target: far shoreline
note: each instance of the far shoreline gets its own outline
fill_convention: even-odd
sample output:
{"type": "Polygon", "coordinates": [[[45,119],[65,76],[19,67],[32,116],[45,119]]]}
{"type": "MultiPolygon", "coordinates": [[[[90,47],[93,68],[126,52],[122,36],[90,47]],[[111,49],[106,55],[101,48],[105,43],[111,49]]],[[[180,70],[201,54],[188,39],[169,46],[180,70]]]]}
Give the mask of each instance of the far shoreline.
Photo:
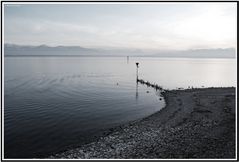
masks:
{"type": "Polygon", "coordinates": [[[110,129],[101,137],[93,142],[84,145],[77,148],[56,154],[49,157],[51,159],[185,159],[235,159],[235,104],[235,87],[210,87],[208,88],[196,88],[180,90],[165,90],[162,94],[166,102],[166,106],[157,112],[147,117],[110,129]]]}
{"type": "MultiPolygon", "coordinates": [[[[120,58],[124,58],[128,56],[126,55],[99,55],[101,56],[97,55],[4,55],[5,58],[9,57],[10,58],[28,57],[57,57],[55,58],[60,57],[91,57],[89,58],[95,57],[99,58],[100,57],[105,58],[109,57],[110,58],[115,58],[119,57],[120,58]]],[[[136,55],[134,56],[129,56],[129,58],[156,58],[173,59],[236,59],[236,57],[177,57],[173,56],[175,57],[163,56],[149,56],[151,55],[147,56],[143,55],[142,56],[140,55],[136,55]]]]}

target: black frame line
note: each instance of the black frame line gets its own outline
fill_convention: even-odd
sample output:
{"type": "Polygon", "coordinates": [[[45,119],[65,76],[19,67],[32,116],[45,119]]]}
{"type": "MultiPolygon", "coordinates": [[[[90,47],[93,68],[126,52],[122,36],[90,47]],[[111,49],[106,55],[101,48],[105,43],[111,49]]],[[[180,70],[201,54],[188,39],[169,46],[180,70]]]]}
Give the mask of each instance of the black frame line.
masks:
{"type": "MultiPolygon", "coordinates": [[[[11,4],[12,3],[50,3],[77,3],[104,3],[153,3],[166,3],[164,2],[171,3],[180,3],[184,2],[189,3],[237,3],[237,9],[239,5],[238,0],[231,0],[225,1],[227,0],[221,1],[217,0],[217,1],[210,0],[208,1],[204,0],[200,1],[199,0],[193,1],[189,1],[183,0],[185,1],[178,0],[180,1],[172,0],[165,1],[167,0],[159,1],[144,1],[146,0],[140,1],[141,0],[135,1],[124,1],[126,0],[120,1],[118,0],[114,1],[110,0],[110,1],[72,1],[73,0],[67,1],[66,0],[60,1],[41,1],[43,0],[37,1],[32,1],[34,0],[26,1],[10,1],[4,0],[2,1],[1,2],[1,119],[2,121],[3,113],[4,113],[2,108],[4,106],[2,101],[4,97],[3,96],[3,82],[4,77],[2,73],[3,71],[3,61],[4,57],[3,50],[4,45],[3,42],[4,42],[2,34],[3,34],[3,19],[2,21],[3,15],[3,11],[2,9],[5,3],[11,4]]],[[[206,160],[196,160],[198,159],[192,160],[186,160],[188,159],[183,160],[179,160],[175,159],[176,160],[168,159],[170,160],[152,159],[142,159],[142,161],[154,160],[157,161],[168,161],[166,162],[175,161],[202,161],[208,161],[206,160]]],[[[41,159],[29,159],[29,160],[26,161],[35,161],[41,160],[48,161],[70,161],[65,159],[63,160],[51,160],[45,159],[47,160],[41,159]]],[[[2,154],[5,150],[1,150],[1,161],[25,161],[27,160],[13,160],[3,159],[2,154]]],[[[226,161],[239,161],[238,158],[239,153],[238,152],[238,144],[237,147],[237,153],[236,151],[237,156],[236,160],[228,160],[226,159],[220,160],[221,162],[226,161]]],[[[130,160],[118,159],[116,160],[123,161],[138,161],[133,159],[130,160]]],[[[3,136],[2,127],[3,129],[3,123],[1,122],[1,136],[3,136]]],[[[74,159],[74,161],[88,161],[86,160],[74,159]]],[[[100,159],[98,160],[89,160],[92,161],[104,161],[104,159],[100,159]]],[[[1,137],[1,148],[2,148],[4,141],[3,142],[1,137]]],[[[214,160],[207,160],[210,161],[219,161],[216,159],[212,159],[214,160]]],[[[237,120],[237,129],[239,128],[238,124],[239,122],[237,120]]],[[[238,10],[237,12],[237,23],[238,21],[238,10]]],[[[116,161],[111,159],[109,160],[106,161],[116,161]]],[[[238,31],[236,40],[237,42],[238,36],[238,31]]]]}

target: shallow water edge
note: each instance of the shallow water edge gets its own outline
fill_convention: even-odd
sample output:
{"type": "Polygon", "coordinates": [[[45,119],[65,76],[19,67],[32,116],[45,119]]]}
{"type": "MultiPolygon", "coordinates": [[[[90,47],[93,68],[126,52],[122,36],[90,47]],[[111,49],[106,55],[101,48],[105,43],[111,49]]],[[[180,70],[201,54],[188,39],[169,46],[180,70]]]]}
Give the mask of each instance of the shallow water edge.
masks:
{"type": "Polygon", "coordinates": [[[167,103],[166,107],[162,109],[158,112],[148,117],[109,130],[108,134],[89,144],[61,153],[56,154],[47,158],[60,159],[71,159],[75,158],[86,159],[142,159],[170,159],[183,158],[202,159],[207,158],[212,159],[217,158],[222,159],[235,158],[235,87],[231,87],[227,88],[204,88],[181,90],[164,91],[163,95],[167,103]]]}

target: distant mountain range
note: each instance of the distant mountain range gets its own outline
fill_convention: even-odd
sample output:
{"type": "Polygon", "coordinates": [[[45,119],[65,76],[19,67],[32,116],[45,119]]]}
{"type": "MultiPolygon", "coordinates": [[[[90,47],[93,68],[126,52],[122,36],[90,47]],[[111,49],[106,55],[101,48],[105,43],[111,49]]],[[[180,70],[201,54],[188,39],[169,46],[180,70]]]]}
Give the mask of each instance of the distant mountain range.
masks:
{"type": "Polygon", "coordinates": [[[34,46],[21,45],[11,44],[5,44],[4,47],[4,55],[7,56],[130,56],[153,57],[169,57],[192,58],[235,58],[236,56],[236,51],[234,48],[216,49],[197,49],[193,50],[175,51],[163,51],[149,50],[127,49],[109,49],[103,48],[105,49],[97,48],[86,48],[79,46],[61,46],[51,47],[46,45],[34,46]]]}
{"type": "Polygon", "coordinates": [[[161,57],[174,57],[191,58],[236,58],[236,50],[233,48],[227,48],[223,49],[219,48],[217,49],[199,49],[189,50],[179,51],[163,52],[155,54],[154,56],[161,57]]]}

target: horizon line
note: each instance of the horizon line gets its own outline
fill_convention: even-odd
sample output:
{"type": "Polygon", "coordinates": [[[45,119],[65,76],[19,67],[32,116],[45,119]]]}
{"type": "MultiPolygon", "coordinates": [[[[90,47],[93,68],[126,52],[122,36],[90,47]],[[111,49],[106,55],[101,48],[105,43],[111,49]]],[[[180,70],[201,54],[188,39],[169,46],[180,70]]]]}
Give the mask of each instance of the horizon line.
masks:
{"type": "Polygon", "coordinates": [[[226,49],[233,49],[237,51],[237,47],[224,47],[226,48],[220,47],[213,47],[197,48],[180,49],[163,49],[157,48],[159,49],[153,48],[143,48],[127,47],[108,46],[90,46],[74,45],[54,45],[42,44],[36,45],[26,44],[10,43],[2,43],[3,47],[6,45],[10,45],[23,46],[27,46],[38,47],[42,46],[54,48],[59,47],[77,47],[94,49],[98,48],[105,49],[126,49],[131,50],[129,49],[138,50],[145,50],[160,51],[158,50],[165,51],[182,51],[199,50],[207,50],[226,49]]]}

